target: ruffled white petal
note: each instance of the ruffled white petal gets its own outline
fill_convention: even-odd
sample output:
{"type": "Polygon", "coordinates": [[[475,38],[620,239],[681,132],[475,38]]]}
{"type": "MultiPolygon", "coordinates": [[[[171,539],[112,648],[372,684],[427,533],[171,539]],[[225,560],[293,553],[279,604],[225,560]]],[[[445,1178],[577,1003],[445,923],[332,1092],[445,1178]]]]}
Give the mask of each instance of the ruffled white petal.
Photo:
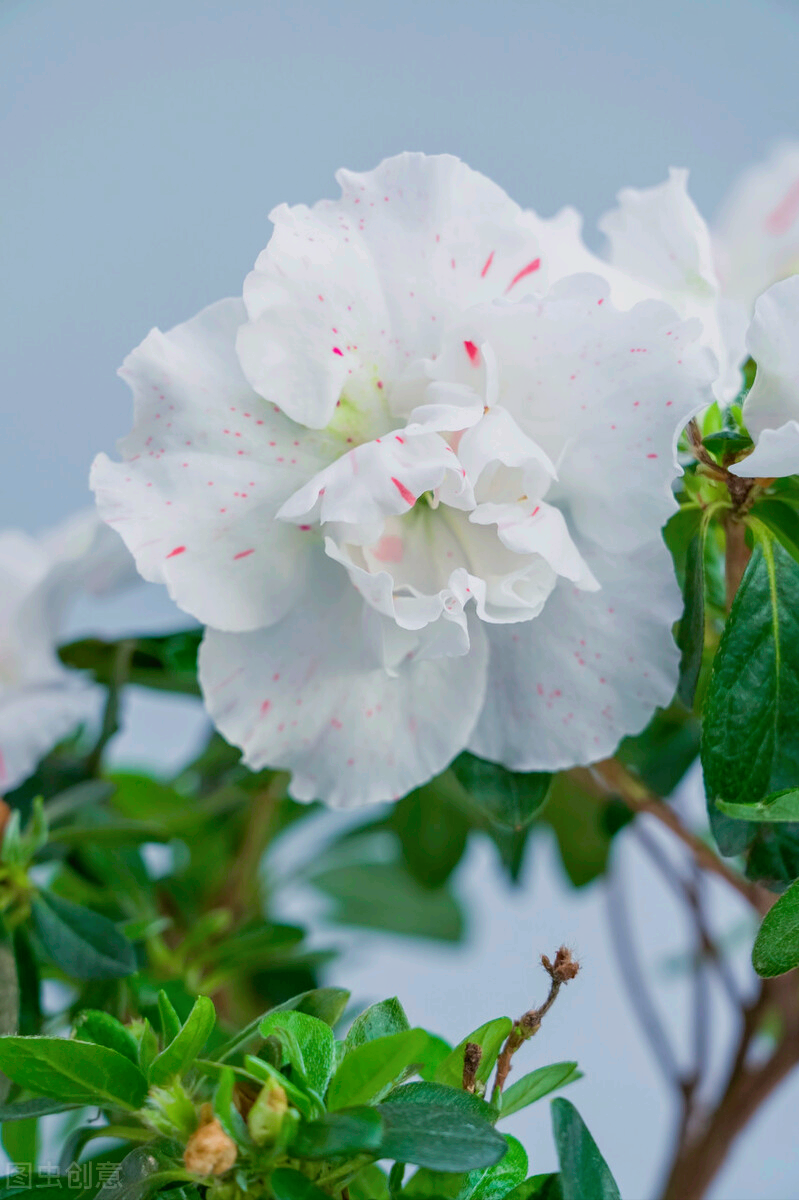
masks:
{"type": "Polygon", "coordinates": [[[668,630],[681,613],[681,599],[668,551],[660,538],[622,557],[583,547],[589,567],[602,587],[598,592],[583,591],[562,580],[537,619],[520,625],[487,627],[490,650],[487,702],[469,746],[474,753],[514,770],[554,770],[594,762],[613,753],[623,736],[638,733],[646,726],[656,707],[669,703],[677,684],[679,655],[668,630]]]}
{"type": "Polygon", "coordinates": [[[274,235],[245,283],[244,296],[250,322],[239,333],[238,348],[244,372],[255,390],[303,424],[317,429],[328,425],[340,400],[350,406],[364,441],[382,433],[375,413],[386,401],[394,413],[406,412],[399,397],[395,405],[391,387],[409,361],[438,354],[443,328],[467,307],[503,296],[517,299],[577,270],[602,269],[602,264],[582,245],[579,215],[567,209],[549,221],[522,210],[498,186],[454,157],[405,153],[388,159],[370,173],[338,172],[342,198],[308,207],[280,207],[273,212],[274,235]]]}
{"type": "Polygon", "coordinates": [[[745,171],[730,192],[714,230],[715,245],[719,274],[726,295],[741,307],[745,316],[751,315],[755,300],[768,286],[799,271],[799,142],[777,145],[767,160],[745,171]]]}
{"type": "Polygon", "coordinates": [[[440,772],[465,745],[482,706],[485,690],[486,656],[485,635],[476,621],[468,656],[415,659],[410,649],[394,675],[388,674],[378,652],[380,618],[364,605],[345,578],[331,565],[321,568],[302,606],[271,628],[248,634],[223,634],[208,629],[200,652],[200,678],[205,701],[214,722],[226,738],[243,749],[247,763],[255,769],[267,765],[292,771],[291,794],[300,801],[322,798],[332,806],[346,808],[398,798],[440,772]]]}
{"type": "Polygon", "coordinates": [[[599,219],[599,226],[609,239],[610,262],[616,269],[652,288],[651,295],[672,305],[682,318],[699,317],[703,326],[703,341],[716,355],[719,365],[716,393],[721,400],[732,399],[740,389],[740,351],[731,352],[726,340],[719,311],[719,284],[716,274],[710,231],[687,191],[688,171],[671,169],[667,182],[647,189],[624,188],[618,195],[619,206],[599,219]]]}
{"type": "Polygon", "coordinates": [[[799,276],[795,276],[774,285],[756,301],[754,317],[747,338],[748,351],[757,364],[756,379],[744,403],[743,419],[757,446],[753,453],[730,469],[736,474],[749,477],[776,477],[799,473],[799,276]]]}
{"type": "Polygon", "coordinates": [[[303,591],[311,532],[274,520],[278,508],[288,496],[347,447],[346,438],[335,432],[319,435],[297,426],[252,392],[243,377],[235,353],[235,335],[245,316],[240,301],[220,301],[166,335],[154,330],[126,361],[121,373],[131,383],[136,403],[136,427],[121,443],[123,463],[113,463],[103,454],[95,460],[90,478],[102,517],[122,536],[145,579],[166,584],[173,599],[197,619],[231,631],[253,628],[278,620],[303,591]]]}

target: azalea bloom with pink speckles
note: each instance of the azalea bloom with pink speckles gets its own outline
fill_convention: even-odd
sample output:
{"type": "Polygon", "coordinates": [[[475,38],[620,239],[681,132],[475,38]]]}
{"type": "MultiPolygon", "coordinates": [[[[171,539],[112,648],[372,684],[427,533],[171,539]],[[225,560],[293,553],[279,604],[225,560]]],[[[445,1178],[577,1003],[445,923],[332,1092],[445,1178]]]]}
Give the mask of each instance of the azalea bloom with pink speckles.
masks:
{"type": "Polygon", "coordinates": [[[145,578],[164,582],[179,605],[207,625],[199,673],[208,710],[222,734],[241,747],[250,766],[287,768],[295,798],[351,806],[399,797],[441,771],[464,748],[516,770],[548,770],[594,761],[611,753],[624,735],[639,731],[676,688],[678,655],[669,630],[682,605],[660,529],[674,509],[675,438],[689,416],[711,399],[712,357],[697,344],[702,328],[656,300],[618,311],[635,299],[635,285],[587,253],[570,209],[548,222],[520,209],[495,185],[454,158],[407,154],[388,160],[370,174],[340,173],[341,199],[274,211],[275,231],[238,300],[223,301],[167,334],[153,331],[122,368],[135,394],[135,428],[121,445],[122,463],[98,457],[92,480],[102,515],[123,535],[145,578]]]}

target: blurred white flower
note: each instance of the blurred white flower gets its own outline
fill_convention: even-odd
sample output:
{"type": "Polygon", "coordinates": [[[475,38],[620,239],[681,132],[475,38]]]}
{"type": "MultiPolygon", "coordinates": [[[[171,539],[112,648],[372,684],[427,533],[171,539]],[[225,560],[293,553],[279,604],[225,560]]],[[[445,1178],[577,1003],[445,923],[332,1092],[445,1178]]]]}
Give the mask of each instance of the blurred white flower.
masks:
{"type": "Polygon", "coordinates": [[[674,307],[682,317],[698,316],[704,324],[703,342],[713,350],[719,361],[719,374],[713,389],[721,402],[733,400],[742,386],[741,366],[748,356],[747,331],[757,298],[771,285],[799,271],[799,143],[785,143],[777,147],[766,162],[750,167],[732,187],[716,224],[710,229],[687,193],[687,170],[672,170],[667,182],[647,189],[625,189],[618,195],[619,206],[598,222],[609,239],[609,262],[674,307]]]}
{"type": "Polygon", "coordinates": [[[755,381],[745,400],[743,411],[744,423],[756,444],[754,452],[729,469],[735,474],[746,477],[769,478],[799,473],[799,276],[794,276],[772,286],[755,303],[755,314],[746,338],[747,351],[758,364],[755,381]]]}
{"type": "Polygon", "coordinates": [[[36,538],[14,530],[0,533],[0,793],[10,791],[32,773],[41,757],[63,737],[96,712],[96,693],[82,677],[65,669],[58,659],[56,648],[67,608],[74,597],[85,590],[98,595],[133,581],[132,560],[121,539],[99,521],[96,512],[89,510],[36,538]]]}
{"type": "Polygon", "coordinates": [[[464,748],[518,770],[552,769],[600,759],[674,694],[678,657],[669,632],[681,603],[660,528],[673,509],[674,441],[686,418],[710,399],[711,356],[695,344],[702,330],[663,304],[648,301],[623,314],[612,306],[610,284],[625,304],[638,287],[591,256],[580,242],[578,217],[568,210],[549,222],[520,210],[496,185],[451,157],[401,156],[364,175],[340,172],[341,200],[274,212],[275,233],[245,285],[244,302],[224,300],[166,335],[154,330],[122,367],[135,395],[135,430],[121,443],[122,464],[99,455],[91,476],[101,513],[122,534],[145,578],[164,582],[179,605],[208,625],[199,667],[207,707],[223,735],[243,748],[248,764],[290,769],[294,797],[345,806],[396,798],[439,772],[464,748]],[[562,278],[586,267],[601,271],[609,281],[585,275],[562,278]]]}

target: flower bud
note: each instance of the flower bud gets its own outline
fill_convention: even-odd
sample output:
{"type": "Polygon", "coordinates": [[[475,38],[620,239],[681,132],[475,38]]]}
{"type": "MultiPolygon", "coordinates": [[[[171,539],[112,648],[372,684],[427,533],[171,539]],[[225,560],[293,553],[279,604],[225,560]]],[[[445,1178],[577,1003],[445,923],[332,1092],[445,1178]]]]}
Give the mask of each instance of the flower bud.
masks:
{"type": "Polygon", "coordinates": [[[257,1145],[264,1145],[276,1141],[288,1108],[287,1096],[283,1087],[275,1081],[269,1081],[264,1085],[248,1115],[247,1122],[250,1133],[257,1145]]]}
{"type": "Polygon", "coordinates": [[[200,1125],[188,1140],[184,1153],[184,1164],[189,1171],[199,1175],[221,1175],[233,1166],[237,1157],[237,1146],[224,1130],[216,1117],[210,1115],[209,1106],[203,1106],[200,1125]]]}

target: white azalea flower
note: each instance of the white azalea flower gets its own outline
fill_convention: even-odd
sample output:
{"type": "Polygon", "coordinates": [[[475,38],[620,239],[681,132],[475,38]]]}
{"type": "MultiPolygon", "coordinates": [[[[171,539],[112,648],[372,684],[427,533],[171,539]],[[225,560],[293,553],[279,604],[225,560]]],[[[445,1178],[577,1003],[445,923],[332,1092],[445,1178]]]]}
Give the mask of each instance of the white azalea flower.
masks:
{"type": "Polygon", "coordinates": [[[224,300],[167,334],[153,331],[122,368],[135,396],[135,430],[121,443],[122,464],[99,455],[91,477],[102,515],[124,536],[144,577],[164,582],[179,605],[208,625],[199,670],[207,707],[222,734],[242,747],[249,765],[288,768],[295,798],[351,806],[398,797],[442,770],[464,747],[517,770],[553,769],[600,759],[672,697],[678,665],[669,627],[680,613],[680,599],[660,530],[672,510],[676,431],[708,398],[713,366],[695,342],[701,330],[662,303],[646,302],[622,314],[612,306],[607,281],[571,272],[598,264],[580,244],[578,218],[569,211],[548,222],[522,211],[495,185],[453,158],[403,155],[364,175],[340,172],[341,200],[274,212],[275,233],[245,285],[244,302],[224,300]]]}
{"type": "Polygon", "coordinates": [[[95,511],[79,514],[38,538],[15,531],[0,532],[0,794],[10,791],[32,773],[41,757],[66,735],[96,712],[96,694],[82,677],[66,670],[57,657],[56,646],[69,601],[82,590],[101,594],[133,580],[132,561],[119,537],[100,523],[95,511]]]}
{"type": "Polygon", "coordinates": [[[737,336],[732,336],[722,291],[716,271],[713,242],[708,226],[687,191],[688,171],[673,169],[664,183],[645,189],[624,188],[618,195],[618,207],[602,217],[598,225],[608,238],[610,263],[674,307],[682,318],[698,317],[703,323],[703,343],[714,352],[719,364],[719,372],[714,387],[715,396],[722,401],[733,399],[740,390],[743,349],[737,336]]]}
{"type": "Polygon", "coordinates": [[[751,478],[771,478],[799,473],[799,276],[793,276],[771,287],[756,301],[754,318],[748,332],[746,343],[748,352],[757,363],[755,381],[744,402],[743,417],[746,427],[756,443],[754,452],[729,469],[736,475],[751,478]]]}

